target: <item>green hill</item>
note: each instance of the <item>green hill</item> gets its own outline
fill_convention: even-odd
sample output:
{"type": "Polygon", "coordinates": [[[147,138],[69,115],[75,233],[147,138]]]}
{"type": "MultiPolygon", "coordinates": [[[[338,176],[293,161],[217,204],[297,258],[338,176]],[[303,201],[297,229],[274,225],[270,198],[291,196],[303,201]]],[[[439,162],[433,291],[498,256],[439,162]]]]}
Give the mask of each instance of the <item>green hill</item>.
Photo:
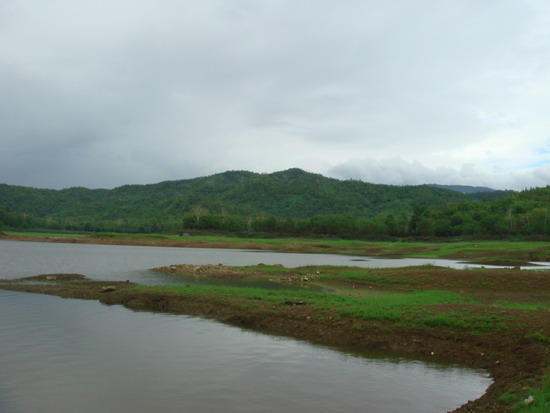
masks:
{"type": "Polygon", "coordinates": [[[341,233],[340,228],[345,226],[346,232],[387,233],[394,235],[433,235],[446,236],[481,232],[495,234],[531,227],[531,213],[539,221],[545,219],[550,198],[548,187],[515,193],[507,191],[493,191],[494,197],[478,200],[479,193],[467,194],[427,185],[413,186],[397,186],[373,184],[355,180],[337,180],[295,168],[268,174],[261,174],[244,171],[229,171],[211,176],[146,185],[127,185],[112,189],[90,189],[78,187],[60,190],[40,189],[0,184],[0,225],[5,227],[124,231],[156,231],[188,228],[239,231],[281,232],[298,233],[310,232],[341,233]]]}
{"type": "Polygon", "coordinates": [[[174,181],[169,181],[148,185],[126,185],[111,190],[99,189],[73,188],[60,190],[38,189],[0,184],[0,208],[32,214],[37,217],[68,218],[126,218],[130,215],[169,216],[185,214],[198,205],[213,213],[219,213],[223,210],[228,213],[241,215],[263,213],[280,217],[304,218],[327,214],[347,214],[355,217],[364,216],[373,216],[382,212],[393,212],[410,211],[418,204],[443,205],[449,202],[464,200],[465,196],[447,190],[425,186],[401,186],[379,185],[352,180],[342,181],[303,171],[297,168],[269,174],[261,174],[242,171],[230,171],[206,177],[174,181]]]}

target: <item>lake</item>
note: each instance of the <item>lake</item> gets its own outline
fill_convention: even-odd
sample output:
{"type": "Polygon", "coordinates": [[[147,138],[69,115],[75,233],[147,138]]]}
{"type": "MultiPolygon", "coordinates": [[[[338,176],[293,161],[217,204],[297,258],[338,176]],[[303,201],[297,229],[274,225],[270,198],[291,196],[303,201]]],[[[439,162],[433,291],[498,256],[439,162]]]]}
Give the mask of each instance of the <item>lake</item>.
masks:
{"type": "MultiPolygon", "coordinates": [[[[350,354],[292,339],[255,333],[201,318],[132,311],[119,306],[106,306],[94,301],[86,301],[0,290],[0,412],[12,413],[57,412],[149,412],[153,411],[258,412],[305,411],[318,412],[446,412],[482,395],[491,381],[484,372],[451,365],[442,365],[373,354],[350,354]]],[[[129,280],[148,284],[178,282],[176,277],[146,270],[156,266],[180,263],[241,265],[281,263],[288,267],[313,264],[348,265],[365,265],[370,261],[352,261],[358,257],[327,255],[289,254],[227,250],[113,246],[0,241],[0,278],[14,278],[44,273],[77,272],[96,279],[129,280]]]]}

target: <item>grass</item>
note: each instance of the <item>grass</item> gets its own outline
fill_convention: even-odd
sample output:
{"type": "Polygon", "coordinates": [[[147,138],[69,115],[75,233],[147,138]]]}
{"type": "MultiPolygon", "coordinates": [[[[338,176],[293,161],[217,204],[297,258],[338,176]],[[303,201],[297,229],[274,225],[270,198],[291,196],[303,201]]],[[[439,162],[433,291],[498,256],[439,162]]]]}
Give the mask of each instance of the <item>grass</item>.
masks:
{"type": "Polygon", "coordinates": [[[369,283],[375,285],[412,285],[429,280],[429,275],[423,274],[421,275],[421,279],[415,279],[412,275],[411,270],[406,277],[397,277],[393,273],[391,277],[386,273],[379,275],[382,272],[378,269],[373,269],[357,268],[334,271],[329,268],[320,271],[320,278],[343,279],[357,281],[363,283],[369,283]]]}
{"type": "Polygon", "coordinates": [[[59,233],[55,232],[56,233],[42,232],[29,232],[7,231],[3,231],[7,235],[19,236],[42,237],[60,238],[64,237],[71,238],[88,236],[90,234],[78,233],[67,233],[63,232],[59,233]]]}
{"type": "Polygon", "coordinates": [[[525,338],[532,338],[537,340],[541,342],[542,343],[546,343],[550,344],[550,337],[547,336],[540,332],[536,332],[529,334],[525,335],[525,338]]]}
{"type": "MultiPolygon", "coordinates": [[[[423,266],[398,269],[374,269],[351,267],[311,266],[295,268],[286,268],[278,266],[259,265],[235,268],[245,272],[262,273],[269,279],[294,280],[301,285],[305,276],[310,276],[307,285],[326,288],[322,290],[294,289],[282,289],[274,290],[246,287],[194,286],[184,288],[176,286],[152,287],[140,287],[155,291],[182,294],[202,295],[216,299],[273,302],[281,304],[287,301],[306,301],[312,309],[332,313],[333,318],[339,317],[372,322],[389,322],[399,327],[418,328],[434,328],[446,330],[460,330],[477,334],[483,332],[499,332],[508,329],[508,323],[515,320],[508,310],[541,311],[550,310],[550,301],[529,302],[516,301],[499,301],[492,299],[491,295],[485,296],[479,292],[498,290],[499,286],[510,286],[512,270],[454,270],[431,266],[423,266]],[[489,279],[490,285],[486,288],[477,284],[489,279]],[[447,283],[458,291],[448,291],[447,283]],[[472,291],[463,289],[468,286],[472,291]],[[447,281],[440,281],[447,276],[447,281]]],[[[545,342],[546,338],[535,335],[531,338],[545,342]]]]}
{"type": "Polygon", "coordinates": [[[546,302],[532,302],[528,303],[514,302],[498,302],[494,304],[500,308],[519,309],[535,311],[550,311],[550,300],[546,302]]]}
{"type": "Polygon", "coordinates": [[[467,330],[475,332],[499,330],[506,328],[504,321],[497,313],[485,316],[475,316],[466,311],[436,311],[430,308],[439,305],[472,303],[471,299],[453,291],[431,290],[407,292],[393,292],[377,291],[367,292],[360,297],[303,290],[276,290],[248,287],[231,287],[206,285],[188,286],[171,286],[138,286],[134,288],[138,291],[147,291],[161,293],[202,296],[224,300],[245,301],[244,305],[261,300],[263,302],[281,304],[288,302],[304,302],[317,310],[330,312],[337,316],[366,321],[395,322],[401,327],[407,327],[418,328],[423,326],[467,330]]]}
{"type": "Polygon", "coordinates": [[[550,412],[550,375],[546,375],[543,379],[540,387],[532,388],[525,388],[520,391],[516,389],[511,389],[504,393],[499,397],[499,401],[506,404],[512,405],[513,412],[518,413],[546,413],[550,412]],[[525,403],[529,396],[532,396],[533,401],[530,403],[525,403]]]}

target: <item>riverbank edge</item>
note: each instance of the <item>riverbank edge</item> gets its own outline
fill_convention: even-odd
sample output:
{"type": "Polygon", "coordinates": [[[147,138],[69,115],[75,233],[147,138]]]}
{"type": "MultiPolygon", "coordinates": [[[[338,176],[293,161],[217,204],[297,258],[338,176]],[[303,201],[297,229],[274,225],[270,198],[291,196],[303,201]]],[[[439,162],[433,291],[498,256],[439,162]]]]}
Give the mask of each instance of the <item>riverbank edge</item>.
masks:
{"type": "Polygon", "coordinates": [[[271,303],[253,308],[244,308],[239,301],[200,295],[184,295],[134,290],[135,284],[124,282],[93,281],[76,274],[62,274],[31,277],[0,284],[0,288],[7,290],[53,295],[68,298],[97,300],[105,305],[120,305],[135,311],[146,311],[188,315],[212,319],[226,324],[267,334],[290,337],[341,350],[357,353],[382,352],[429,361],[446,362],[487,371],[494,381],[482,396],[457,408],[454,412],[501,412],[510,411],[510,406],[499,401],[499,397],[511,387],[520,386],[530,379],[530,385],[543,376],[548,365],[540,361],[548,359],[547,348],[534,340],[527,340],[520,331],[510,331],[505,334],[495,332],[476,335],[446,331],[435,328],[409,329],[386,323],[370,329],[357,328],[359,320],[351,319],[338,320],[329,314],[303,306],[275,305],[271,303]]]}
{"type": "Polygon", "coordinates": [[[533,265],[531,261],[541,261],[531,258],[529,251],[522,251],[519,256],[511,257],[518,254],[507,251],[491,251],[491,257],[485,257],[486,251],[478,251],[472,250],[451,254],[442,254],[438,256],[426,255],[425,257],[415,249],[393,250],[388,251],[383,248],[371,245],[367,247],[347,246],[340,245],[332,246],[327,243],[317,243],[318,240],[312,240],[312,243],[263,243],[261,239],[253,241],[249,240],[216,241],[196,240],[192,238],[170,239],[165,239],[145,237],[129,237],[112,235],[106,236],[81,236],[77,237],[63,236],[45,236],[14,234],[0,234],[0,240],[35,242],[111,245],[185,248],[200,248],[233,249],[265,251],[290,253],[329,254],[389,258],[429,258],[459,260],[465,264],[475,264],[514,267],[529,266],[533,265]]]}

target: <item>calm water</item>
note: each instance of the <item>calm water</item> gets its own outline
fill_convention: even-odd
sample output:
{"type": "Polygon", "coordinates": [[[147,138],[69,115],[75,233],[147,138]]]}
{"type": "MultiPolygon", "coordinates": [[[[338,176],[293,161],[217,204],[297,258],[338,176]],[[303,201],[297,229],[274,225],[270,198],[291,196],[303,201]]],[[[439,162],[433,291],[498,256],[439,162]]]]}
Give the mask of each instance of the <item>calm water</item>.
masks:
{"type": "MultiPolygon", "coordinates": [[[[173,276],[162,276],[147,269],[173,264],[215,264],[234,265],[281,264],[287,267],[295,267],[307,265],[328,265],[370,267],[399,267],[430,264],[454,268],[464,268],[466,264],[452,260],[432,259],[389,259],[329,254],[293,254],[272,252],[225,249],[116,246],[81,244],[67,244],[11,241],[0,240],[0,278],[7,279],[50,273],[80,273],[92,278],[108,280],[129,280],[141,283],[178,283],[173,276]]],[[[468,263],[467,267],[476,267],[468,263]]]]}
{"type": "MultiPolygon", "coordinates": [[[[435,365],[412,361],[352,355],[290,339],[263,335],[198,318],[132,311],[119,306],[106,306],[96,302],[4,291],[0,290],[0,413],[69,412],[226,412],[272,412],[295,411],[322,412],[442,412],[454,409],[469,400],[479,397],[491,382],[483,372],[451,366],[435,365]]],[[[174,263],[215,263],[234,264],[279,263],[290,266],[322,263],[356,265],[352,257],[277,254],[216,250],[185,250],[168,248],[122,247],[70,244],[28,243],[0,241],[0,279],[54,272],[79,272],[95,278],[126,279],[142,282],[160,282],[161,275],[143,269],[174,263]]]]}

